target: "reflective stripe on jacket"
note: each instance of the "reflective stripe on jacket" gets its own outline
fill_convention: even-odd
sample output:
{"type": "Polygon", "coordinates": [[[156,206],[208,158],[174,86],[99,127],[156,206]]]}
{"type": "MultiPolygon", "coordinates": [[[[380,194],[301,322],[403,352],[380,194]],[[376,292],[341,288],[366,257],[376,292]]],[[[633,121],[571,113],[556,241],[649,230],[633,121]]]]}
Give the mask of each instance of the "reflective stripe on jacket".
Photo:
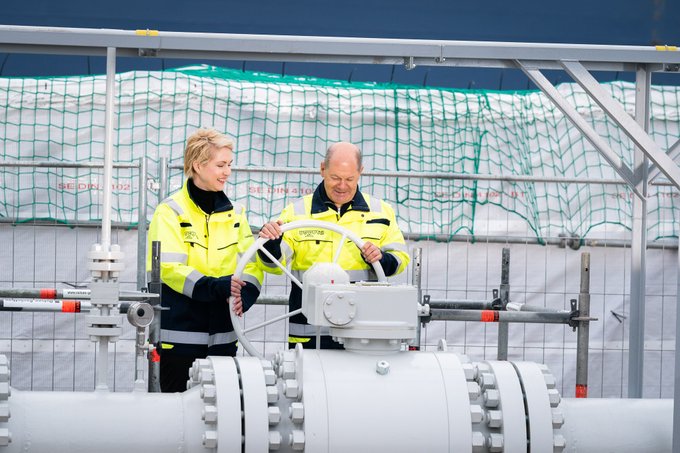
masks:
{"type": "MultiPolygon", "coordinates": [[[[210,352],[218,355],[221,347],[236,340],[230,320],[227,300],[198,301],[192,298],[196,283],[204,277],[225,277],[234,273],[240,255],[255,241],[245,215],[245,208],[239,204],[232,205],[226,196],[216,202],[214,213],[205,214],[190,198],[186,180],[182,189],[166,199],[157,206],[149,228],[148,240],[147,271],[151,271],[151,243],[155,240],[161,241],[161,257],[160,261],[162,288],[161,305],[170,309],[161,311],[161,339],[164,351],[170,351],[174,354],[204,356],[210,352]]],[[[263,278],[262,271],[254,260],[246,266],[241,280],[252,283],[259,290],[263,278]]]]}

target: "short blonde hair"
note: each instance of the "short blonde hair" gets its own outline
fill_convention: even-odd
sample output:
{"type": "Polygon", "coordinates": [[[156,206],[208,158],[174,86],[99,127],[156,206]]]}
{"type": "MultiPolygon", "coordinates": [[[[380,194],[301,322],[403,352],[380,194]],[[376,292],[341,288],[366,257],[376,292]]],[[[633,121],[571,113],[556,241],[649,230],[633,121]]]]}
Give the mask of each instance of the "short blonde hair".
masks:
{"type": "Polygon", "coordinates": [[[184,152],[184,172],[186,177],[190,178],[194,176],[193,164],[197,162],[201,164],[208,162],[211,158],[214,150],[226,147],[233,151],[234,143],[231,138],[213,129],[205,128],[200,128],[188,138],[184,152]]]}

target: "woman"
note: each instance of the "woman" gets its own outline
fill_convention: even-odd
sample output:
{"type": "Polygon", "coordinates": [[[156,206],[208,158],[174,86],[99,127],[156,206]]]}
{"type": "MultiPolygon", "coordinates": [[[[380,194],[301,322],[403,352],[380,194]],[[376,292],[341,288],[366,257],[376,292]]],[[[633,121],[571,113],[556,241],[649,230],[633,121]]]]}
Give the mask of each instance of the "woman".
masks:
{"type": "MultiPolygon", "coordinates": [[[[236,294],[240,291],[241,297],[236,297],[234,310],[238,316],[248,309],[258,297],[262,280],[262,272],[253,261],[246,266],[241,280],[232,277],[239,257],[254,241],[243,205],[231,203],[224,191],[233,160],[233,141],[213,129],[200,129],[188,138],[184,154],[185,181],[182,188],[157,206],[149,229],[148,242],[159,240],[161,244],[161,256],[160,261],[162,286],[161,305],[167,309],[161,312],[160,384],[162,392],[180,392],[185,390],[189,370],[194,360],[211,355],[236,355],[236,337],[230,320],[228,300],[234,284],[236,294]]],[[[151,258],[150,252],[147,256],[147,270],[150,270],[151,258]]]]}

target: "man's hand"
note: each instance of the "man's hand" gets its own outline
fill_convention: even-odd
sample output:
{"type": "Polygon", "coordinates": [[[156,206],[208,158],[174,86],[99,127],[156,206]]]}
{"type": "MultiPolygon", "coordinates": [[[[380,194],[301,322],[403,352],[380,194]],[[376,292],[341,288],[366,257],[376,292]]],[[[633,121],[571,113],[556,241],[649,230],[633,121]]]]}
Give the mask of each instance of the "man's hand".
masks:
{"type": "Polygon", "coordinates": [[[232,275],[231,280],[231,295],[234,299],[233,308],[234,313],[238,316],[241,316],[243,313],[243,308],[241,296],[241,289],[246,283],[232,275]]]}
{"type": "Polygon", "coordinates": [[[382,257],[382,253],[379,247],[372,243],[367,241],[361,249],[361,253],[364,258],[368,263],[372,264],[377,261],[379,261],[382,257]]]}
{"type": "Polygon", "coordinates": [[[274,221],[264,224],[259,233],[259,237],[267,238],[271,240],[273,239],[277,239],[282,236],[282,232],[280,226],[282,223],[279,219],[278,221],[274,221]]]}

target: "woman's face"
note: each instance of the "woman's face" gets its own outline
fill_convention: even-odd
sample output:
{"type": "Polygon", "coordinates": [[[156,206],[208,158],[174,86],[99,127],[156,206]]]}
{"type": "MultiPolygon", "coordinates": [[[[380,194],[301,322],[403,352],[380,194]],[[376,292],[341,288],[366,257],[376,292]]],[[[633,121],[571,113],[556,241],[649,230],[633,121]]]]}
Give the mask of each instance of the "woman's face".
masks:
{"type": "Polygon", "coordinates": [[[227,147],[215,148],[212,153],[211,159],[204,163],[194,162],[193,167],[194,171],[193,182],[199,188],[206,191],[223,191],[226,183],[231,173],[231,166],[233,162],[233,153],[231,149],[227,147]]]}

